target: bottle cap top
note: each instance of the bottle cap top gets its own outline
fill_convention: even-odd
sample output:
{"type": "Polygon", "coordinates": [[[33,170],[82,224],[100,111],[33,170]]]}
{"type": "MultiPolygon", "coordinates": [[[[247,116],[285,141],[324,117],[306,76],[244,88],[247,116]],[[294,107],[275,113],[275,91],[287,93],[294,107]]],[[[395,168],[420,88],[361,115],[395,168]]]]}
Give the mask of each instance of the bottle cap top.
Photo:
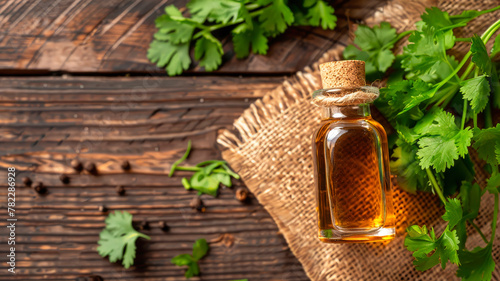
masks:
{"type": "Polygon", "coordinates": [[[365,62],[357,60],[342,60],[340,61],[335,61],[324,63],[319,65],[321,76],[323,88],[325,89],[341,87],[347,87],[351,88],[360,87],[366,85],[365,76],[365,62]]]}

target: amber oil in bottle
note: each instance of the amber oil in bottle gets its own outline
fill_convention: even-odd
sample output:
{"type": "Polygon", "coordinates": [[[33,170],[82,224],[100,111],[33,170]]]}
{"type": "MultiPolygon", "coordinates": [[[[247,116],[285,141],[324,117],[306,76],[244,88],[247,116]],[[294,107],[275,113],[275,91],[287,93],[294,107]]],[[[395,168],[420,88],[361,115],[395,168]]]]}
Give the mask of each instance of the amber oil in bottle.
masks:
{"type": "Polygon", "coordinates": [[[363,61],[337,61],[320,65],[323,87],[326,88],[313,93],[313,103],[317,105],[321,113],[321,123],[313,135],[313,157],[315,174],[318,226],[318,235],[320,240],[327,243],[344,242],[368,242],[387,241],[395,238],[395,219],[392,201],[392,189],[390,178],[387,137],[384,128],[371,117],[369,103],[376,99],[379,93],[377,88],[365,86],[365,67],[363,61]]]}

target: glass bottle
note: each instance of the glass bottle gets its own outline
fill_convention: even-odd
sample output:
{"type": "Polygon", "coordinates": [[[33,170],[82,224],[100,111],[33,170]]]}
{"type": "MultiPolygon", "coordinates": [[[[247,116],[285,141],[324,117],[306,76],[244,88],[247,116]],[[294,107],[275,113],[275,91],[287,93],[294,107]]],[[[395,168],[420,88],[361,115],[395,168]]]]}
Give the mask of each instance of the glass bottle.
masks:
{"type": "Polygon", "coordinates": [[[327,243],[344,242],[377,242],[390,240],[395,237],[395,219],[392,198],[392,190],[390,178],[388,145],[386,132],[382,126],[371,117],[369,103],[378,98],[379,92],[375,87],[365,86],[365,79],[364,61],[338,61],[320,65],[323,85],[326,89],[313,92],[313,102],[321,108],[321,123],[313,135],[313,155],[315,175],[318,223],[318,235],[320,240],[327,243]]]}

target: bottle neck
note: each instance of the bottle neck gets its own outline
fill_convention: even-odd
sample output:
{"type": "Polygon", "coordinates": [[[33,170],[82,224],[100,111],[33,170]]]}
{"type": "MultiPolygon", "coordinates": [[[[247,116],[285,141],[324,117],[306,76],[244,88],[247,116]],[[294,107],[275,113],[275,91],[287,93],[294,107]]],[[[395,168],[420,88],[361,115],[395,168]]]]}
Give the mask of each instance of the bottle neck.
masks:
{"type": "Polygon", "coordinates": [[[322,107],[322,111],[321,118],[324,119],[342,119],[361,118],[365,118],[371,115],[369,104],[361,104],[357,105],[339,106],[326,107],[322,107]]]}

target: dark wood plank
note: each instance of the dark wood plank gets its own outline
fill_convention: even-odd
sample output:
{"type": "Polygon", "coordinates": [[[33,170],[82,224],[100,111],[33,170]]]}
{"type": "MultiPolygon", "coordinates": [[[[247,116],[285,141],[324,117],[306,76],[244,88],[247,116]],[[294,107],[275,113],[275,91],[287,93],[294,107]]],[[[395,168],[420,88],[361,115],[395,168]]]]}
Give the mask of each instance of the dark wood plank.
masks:
{"type": "MultiPolygon", "coordinates": [[[[94,0],[70,0],[42,1],[36,0],[10,1],[4,0],[0,6],[0,69],[2,73],[49,72],[55,71],[76,72],[126,72],[149,73],[153,72],[164,73],[148,61],[146,54],[153,35],[156,31],[153,20],[162,13],[165,6],[172,4],[182,8],[187,0],[110,0],[106,1],[94,0]]],[[[222,74],[231,73],[294,73],[315,62],[339,40],[345,45],[347,37],[339,37],[348,33],[348,25],[344,15],[349,15],[351,19],[359,19],[375,11],[375,7],[359,4],[363,1],[343,1],[334,3],[338,10],[338,28],[334,31],[325,31],[320,28],[292,27],[285,33],[271,40],[268,56],[250,55],[247,59],[239,60],[235,58],[229,38],[223,39],[225,52],[223,66],[216,73],[222,74]]],[[[194,65],[187,73],[193,74],[205,71],[194,65]]],[[[375,0],[377,6],[383,4],[375,0]]]]}
{"type": "MultiPolygon", "coordinates": [[[[202,276],[190,280],[230,280],[247,278],[251,280],[308,280],[300,264],[291,253],[273,220],[252,195],[248,203],[242,203],[234,199],[234,188],[222,189],[218,198],[202,195],[207,207],[206,213],[199,213],[189,208],[189,203],[196,193],[186,191],[180,183],[182,177],[190,176],[189,172],[178,172],[170,179],[167,174],[171,164],[184,153],[187,138],[193,140],[193,151],[187,163],[193,165],[200,161],[221,157],[215,143],[217,129],[230,127],[234,119],[255,99],[282,83],[283,77],[258,78],[220,77],[167,78],[155,77],[64,77],[0,78],[0,171],[12,166],[17,168],[16,211],[18,220],[16,253],[18,274],[14,277],[6,271],[6,263],[0,265],[0,280],[74,280],[77,276],[98,275],[107,280],[184,280],[184,270],[171,264],[170,259],[176,255],[190,252],[193,240],[206,237],[211,247],[209,255],[200,261],[202,276]],[[152,237],[151,241],[139,240],[135,266],[127,270],[100,257],[96,252],[98,236],[104,225],[104,220],[108,213],[116,210],[126,210],[134,215],[134,223],[149,221],[152,229],[143,231],[152,237]],[[74,172],[68,163],[74,158],[97,164],[98,176],[74,172]],[[29,188],[23,187],[20,181],[25,175],[48,186],[48,194],[39,195],[29,188]],[[133,169],[125,174],[118,165],[124,159],[129,160],[133,169]],[[62,184],[57,177],[62,173],[68,174],[72,182],[68,185],[62,184]],[[165,233],[157,226],[159,221],[166,221],[171,229],[165,233]],[[114,189],[118,185],[124,185],[126,196],[119,196],[114,189]],[[102,213],[97,209],[104,204],[110,211],[102,213]]],[[[0,197],[6,197],[6,172],[0,174],[0,197]]],[[[6,235],[0,235],[0,252],[7,252],[6,235]]],[[[241,181],[234,181],[235,187],[245,187],[241,181]]],[[[3,218],[0,222],[0,228],[5,228],[6,222],[3,218]]],[[[6,203],[2,200],[0,207],[5,210],[6,203]]]]}

